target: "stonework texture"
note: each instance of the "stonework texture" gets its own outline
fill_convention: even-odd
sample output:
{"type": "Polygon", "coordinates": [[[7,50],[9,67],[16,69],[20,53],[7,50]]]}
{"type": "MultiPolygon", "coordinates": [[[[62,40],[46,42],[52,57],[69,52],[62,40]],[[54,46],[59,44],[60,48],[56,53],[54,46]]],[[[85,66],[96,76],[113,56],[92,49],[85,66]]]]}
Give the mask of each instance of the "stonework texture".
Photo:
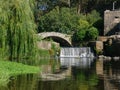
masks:
{"type": "Polygon", "coordinates": [[[106,10],[104,13],[104,35],[108,35],[108,36],[120,33],[120,10],[116,11],[114,11],[106,10]]]}

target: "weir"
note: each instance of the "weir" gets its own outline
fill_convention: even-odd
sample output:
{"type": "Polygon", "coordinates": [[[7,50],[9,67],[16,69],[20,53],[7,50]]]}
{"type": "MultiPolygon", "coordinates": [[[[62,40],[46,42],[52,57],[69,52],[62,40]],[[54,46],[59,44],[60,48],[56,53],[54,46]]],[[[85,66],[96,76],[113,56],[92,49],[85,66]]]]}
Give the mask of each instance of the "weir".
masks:
{"type": "Polygon", "coordinates": [[[90,47],[72,47],[68,48],[64,47],[66,48],[62,47],[60,53],[60,57],[94,57],[94,53],[92,52],[90,47]]]}
{"type": "Polygon", "coordinates": [[[93,61],[94,57],[94,53],[92,51],[90,47],[73,47],[67,48],[69,47],[65,48],[67,47],[62,47],[61,49],[60,56],[60,60],[61,66],[66,66],[67,67],[71,66],[75,66],[83,68],[90,68],[91,64],[93,61]]]}

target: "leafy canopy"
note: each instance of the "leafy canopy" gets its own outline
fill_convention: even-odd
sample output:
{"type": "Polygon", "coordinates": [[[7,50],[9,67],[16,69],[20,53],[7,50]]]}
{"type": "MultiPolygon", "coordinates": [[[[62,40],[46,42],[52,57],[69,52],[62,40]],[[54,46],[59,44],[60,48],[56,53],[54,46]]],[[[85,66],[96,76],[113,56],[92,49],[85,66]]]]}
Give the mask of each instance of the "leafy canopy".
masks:
{"type": "Polygon", "coordinates": [[[10,58],[10,59],[15,58],[24,58],[32,56],[35,56],[35,39],[35,26],[33,13],[34,5],[34,0],[0,0],[0,55],[1,55],[0,57],[2,57],[6,56],[10,58]]]}

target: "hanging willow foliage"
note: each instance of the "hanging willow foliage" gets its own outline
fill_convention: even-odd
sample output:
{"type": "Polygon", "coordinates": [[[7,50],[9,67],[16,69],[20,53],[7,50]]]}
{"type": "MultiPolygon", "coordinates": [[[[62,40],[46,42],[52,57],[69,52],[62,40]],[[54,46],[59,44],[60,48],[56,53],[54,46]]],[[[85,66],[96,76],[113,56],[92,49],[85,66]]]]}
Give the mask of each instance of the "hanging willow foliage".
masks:
{"type": "Polygon", "coordinates": [[[34,0],[0,0],[0,57],[4,57],[6,55],[10,57],[10,59],[17,58],[17,60],[20,60],[22,58],[28,58],[34,56],[36,56],[36,51],[35,32],[35,27],[34,18],[33,14],[34,0]]]}

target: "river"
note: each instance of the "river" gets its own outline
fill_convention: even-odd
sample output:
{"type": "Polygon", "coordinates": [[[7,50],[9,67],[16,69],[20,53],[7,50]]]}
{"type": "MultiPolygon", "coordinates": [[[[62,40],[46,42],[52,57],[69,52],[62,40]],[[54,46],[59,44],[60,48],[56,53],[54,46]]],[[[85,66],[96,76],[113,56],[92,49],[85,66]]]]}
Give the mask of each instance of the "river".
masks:
{"type": "Polygon", "coordinates": [[[36,74],[18,75],[20,76],[12,77],[11,76],[10,81],[7,86],[0,87],[0,90],[120,90],[120,61],[118,60],[110,60],[112,61],[104,60],[98,60],[91,58],[58,58],[56,59],[48,60],[48,63],[45,63],[41,65],[40,66],[42,70],[40,73],[36,74]]]}

